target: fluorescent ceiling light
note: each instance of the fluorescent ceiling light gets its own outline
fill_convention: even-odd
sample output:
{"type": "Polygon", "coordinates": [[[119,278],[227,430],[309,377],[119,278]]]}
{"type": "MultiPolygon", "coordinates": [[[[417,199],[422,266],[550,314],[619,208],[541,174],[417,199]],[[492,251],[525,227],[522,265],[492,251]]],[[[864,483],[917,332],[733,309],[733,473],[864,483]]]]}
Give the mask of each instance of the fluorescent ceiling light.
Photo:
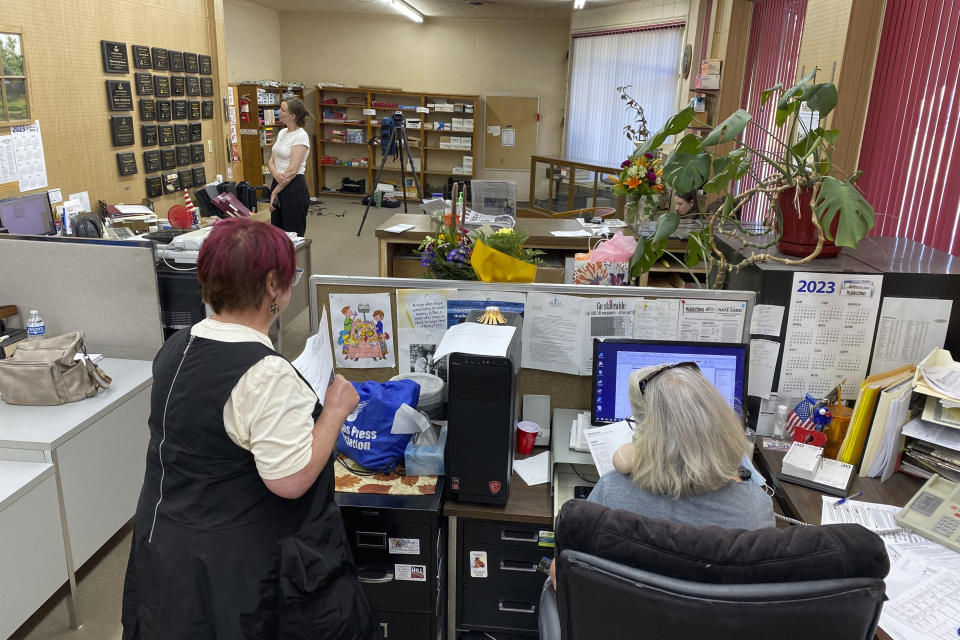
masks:
{"type": "Polygon", "coordinates": [[[389,0],[390,6],[411,20],[418,23],[422,23],[424,19],[423,15],[402,0],[389,0]]]}
{"type": "Polygon", "coordinates": [[[586,0],[574,0],[574,7],[573,5],[574,10],[576,10],[583,9],[585,5],[586,0]]]}

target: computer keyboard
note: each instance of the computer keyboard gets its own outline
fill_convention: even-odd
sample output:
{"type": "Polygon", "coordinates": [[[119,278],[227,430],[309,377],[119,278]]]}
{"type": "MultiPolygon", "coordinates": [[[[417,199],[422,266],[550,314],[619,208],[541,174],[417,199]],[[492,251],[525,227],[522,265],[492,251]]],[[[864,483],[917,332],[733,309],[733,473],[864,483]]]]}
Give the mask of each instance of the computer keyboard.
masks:
{"type": "Polygon", "coordinates": [[[165,245],[170,243],[174,238],[188,232],[194,231],[194,229],[170,228],[148,233],[140,236],[143,239],[153,240],[159,244],[165,245]]]}

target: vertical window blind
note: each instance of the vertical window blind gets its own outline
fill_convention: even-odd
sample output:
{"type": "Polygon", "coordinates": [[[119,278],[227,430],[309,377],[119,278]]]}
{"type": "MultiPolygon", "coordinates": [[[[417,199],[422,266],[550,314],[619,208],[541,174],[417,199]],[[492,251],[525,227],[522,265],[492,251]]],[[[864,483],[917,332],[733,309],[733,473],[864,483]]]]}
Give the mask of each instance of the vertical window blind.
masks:
{"type": "Polygon", "coordinates": [[[878,213],[873,235],[905,237],[960,257],[960,150],[955,148],[960,140],[958,98],[958,79],[960,72],[960,2],[953,0],[887,0],[859,162],[864,174],[857,184],[878,213]]]}
{"type": "MultiPolygon", "coordinates": [[[[741,106],[752,115],[752,120],[768,131],[775,131],[775,107],[778,96],[773,96],[765,105],[761,104],[761,92],[781,82],[786,89],[794,84],[806,10],[807,0],[755,0],[753,10],[750,36],[748,42],[747,63],[741,106]]],[[[782,155],[777,146],[758,126],[748,125],[743,136],[744,143],[773,157],[782,155]]],[[[767,209],[762,198],[754,198],[741,212],[742,219],[750,221],[761,221],[767,209]]],[[[757,171],[743,178],[739,186],[740,192],[751,189],[760,181],[770,176],[772,169],[765,165],[755,165],[757,171]]],[[[730,114],[718,114],[722,119],[730,114]]]]}
{"type": "Polygon", "coordinates": [[[683,39],[683,22],[605,32],[573,34],[570,93],[566,123],[567,129],[565,152],[567,156],[583,158],[618,166],[634,150],[634,144],[623,135],[623,126],[633,123],[633,114],[627,111],[616,90],[619,86],[632,85],[628,91],[644,109],[650,133],[655,132],[675,113],[683,39]]]}

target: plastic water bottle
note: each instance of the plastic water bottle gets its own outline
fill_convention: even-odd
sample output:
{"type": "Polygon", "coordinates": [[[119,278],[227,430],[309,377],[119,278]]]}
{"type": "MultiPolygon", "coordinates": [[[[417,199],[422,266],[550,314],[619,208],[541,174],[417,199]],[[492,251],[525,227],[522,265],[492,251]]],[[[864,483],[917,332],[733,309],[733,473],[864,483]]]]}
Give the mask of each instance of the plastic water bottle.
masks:
{"type": "Polygon", "coordinates": [[[789,410],[787,405],[781,404],[777,406],[777,410],[775,418],[774,418],[772,434],[773,438],[780,440],[784,439],[786,422],[789,410]]]}
{"type": "Polygon", "coordinates": [[[28,335],[28,339],[32,340],[45,339],[45,324],[43,320],[40,316],[37,310],[30,310],[30,316],[26,324],[28,335]]]}

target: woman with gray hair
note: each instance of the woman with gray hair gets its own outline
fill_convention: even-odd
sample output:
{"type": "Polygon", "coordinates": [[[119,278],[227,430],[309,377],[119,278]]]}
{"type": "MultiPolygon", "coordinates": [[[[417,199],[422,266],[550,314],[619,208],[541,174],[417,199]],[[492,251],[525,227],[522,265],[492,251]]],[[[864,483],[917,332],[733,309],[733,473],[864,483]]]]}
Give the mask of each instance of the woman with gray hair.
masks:
{"type": "Polygon", "coordinates": [[[739,417],[711,383],[704,377],[695,363],[687,362],[637,369],[629,377],[629,396],[633,417],[628,421],[635,430],[633,442],[618,449],[614,456],[615,471],[603,475],[587,499],[614,508],[630,510],[645,516],[696,526],[710,525],[741,529],[757,529],[774,525],[772,500],[757,483],[741,481],[739,470],[749,448],[739,417]]]}

